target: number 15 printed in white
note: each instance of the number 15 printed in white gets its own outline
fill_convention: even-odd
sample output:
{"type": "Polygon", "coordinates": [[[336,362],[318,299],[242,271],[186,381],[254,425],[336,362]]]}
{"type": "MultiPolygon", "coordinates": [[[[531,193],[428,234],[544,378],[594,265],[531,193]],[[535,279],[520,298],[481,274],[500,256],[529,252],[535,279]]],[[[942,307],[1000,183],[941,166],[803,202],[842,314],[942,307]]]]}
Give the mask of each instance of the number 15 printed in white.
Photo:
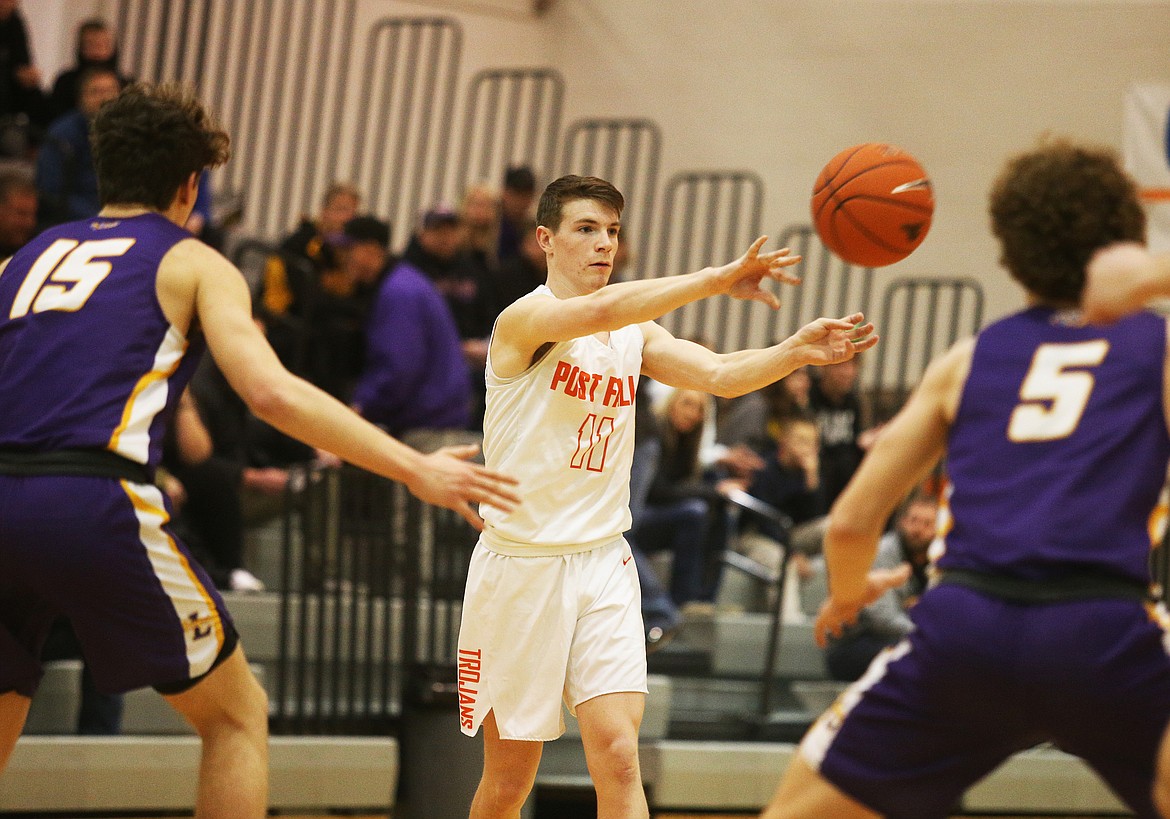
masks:
{"type": "Polygon", "coordinates": [[[30,312],[37,313],[49,310],[74,311],[80,309],[109,274],[112,268],[110,262],[98,259],[123,256],[135,242],[131,237],[80,242],[60,238],[49,246],[34,263],[17,293],[10,311],[10,319],[20,318],[30,312]]]}
{"type": "Polygon", "coordinates": [[[1110,345],[1104,339],[1077,343],[1045,344],[1037,348],[1032,363],[1020,389],[1021,402],[1015,409],[1009,422],[1008,438],[1016,442],[1050,441],[1066,437],[1075,430],[1084,412],[1095,384],[1094,375],[1085,369],[1097,366],[1104,360],[1110,345]]]}

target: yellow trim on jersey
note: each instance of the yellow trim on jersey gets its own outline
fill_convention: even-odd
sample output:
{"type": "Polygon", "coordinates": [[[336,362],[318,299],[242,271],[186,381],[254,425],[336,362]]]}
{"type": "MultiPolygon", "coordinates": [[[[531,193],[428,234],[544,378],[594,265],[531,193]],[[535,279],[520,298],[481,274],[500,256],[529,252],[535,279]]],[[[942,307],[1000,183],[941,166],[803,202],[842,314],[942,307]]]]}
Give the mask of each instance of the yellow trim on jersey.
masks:
{"type": "MultiPolygon", "coordinates": [[[[210,622],[214,629],[216,651],[211,656],[207,668],[192,674],[193,677],[206,672],[223,647],[224,641],[224,632],[222,620],[212,598],[191,567],[186,557],[177,546],[174,540],[162,527],[171,520],[164,506],[160,504],[153,504],[139,493],[132,484],[124,480],[120,484],[136,511],[158,521],[156,529],[188,580],[204,603],[210,615],[193,621],[184,617],[181,612],[176,612],[185,631],[205,625],[210,622]]],[[[160,577],[165,592],[174,600],[166,586],[165,578],[160,577]]],[[[159,492],[159,498],[161,501],[161,491],[151,485],[149,488],[159,492]]],[[[143,543],[149,549],[151,544],[143,543]]],[[[139,516],[140,524],[144,522],[139,516]]]]}
{"type": "MultiPolygon", "coordinates": [[[[168,326],[168,330],[160,348],[156,353],[154,367],[137,381],[124,406],[120,423],[111,436],[106,448],[131,458],[130,454],[121,451],[121,439],[132,422],[136,421],[135,412],[139,405],[139,399],[150,387],[158,382],[167,380],[175,373],[182,361],[189,344],[173,326],[168,326]],[[159,369],[159,359],[167,352],[175,359],[165,370],[159,369]],[[178,350],[167,351],[168,343],[173,338],[177,338],[180,343],[178,350]]],[[[142,462],[146,463],[149,453],[140,453],[142,462]]]]}

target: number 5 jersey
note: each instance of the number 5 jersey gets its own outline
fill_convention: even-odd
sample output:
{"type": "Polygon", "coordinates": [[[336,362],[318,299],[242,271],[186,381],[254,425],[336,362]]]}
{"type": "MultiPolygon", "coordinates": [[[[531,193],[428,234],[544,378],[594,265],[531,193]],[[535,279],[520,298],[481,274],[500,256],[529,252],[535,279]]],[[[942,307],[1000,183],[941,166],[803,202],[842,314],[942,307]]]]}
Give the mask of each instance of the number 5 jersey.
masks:
{"type": "MultiPolygon", "coordinates": [[[[592,335],[556,343],[523,373],[507,379],[495,376],[489,355],[486,378],[487,394],[483,448],[488,468],[517,477],[523,503],[507,514],[485,504],[480,510],[485,520],[484,541],[493,551],[516,555],[556,555],[588,550],[612,542],[630,528],[629,483],[634,443],[634,398],[641,367],[643,336],[637,324],[610,332],[608,344],[592,335]]],[[[522,298],[556,298],[544,284],[522,298]]]]}

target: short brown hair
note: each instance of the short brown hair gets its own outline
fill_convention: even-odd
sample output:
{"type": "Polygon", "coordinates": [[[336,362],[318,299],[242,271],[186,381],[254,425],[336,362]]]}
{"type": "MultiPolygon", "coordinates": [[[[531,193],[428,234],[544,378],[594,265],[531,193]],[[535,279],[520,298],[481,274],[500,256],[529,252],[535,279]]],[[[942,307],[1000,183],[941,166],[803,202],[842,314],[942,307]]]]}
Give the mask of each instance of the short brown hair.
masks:
{"type": "Polygon", "coordinates": [[[1079,145],[1064,139],[1048,139],[1033,150],[1010,159],[991,190],[990,207],[993,233],[1000,241],[1003,265],[1029,292],[1045,302],[1055,304],[1078,304],[1084,284],[1085,266],[1096,250],[1117,241],[1144,241],[1145,218],[1135,183],[1123,170],[1112,150],[1079,145]]]}
{"type": "Polygon", "coordinates": [[[93,124],[92,141],[101,204],[138,204],[160,210],[169,207],[181,185],[189,176],[226,163],[230,155],[230,137],[218,125],[190,88],[177,84],[152,85],[136,83],[125,88],[118,97],[102,106],[93,124]]]}
{"type": "Polygon", "coordinates": [[[624,197],[611,183],[597,177],[587,176],[566,175],[555,180],[546,187],[539,201],[536,214],[537,224],[554,232],[558,229],[563,217],[563,208],[566,203],[583,199],[593,200],[611,208],[620,218],[624,205],[624,197]]]}

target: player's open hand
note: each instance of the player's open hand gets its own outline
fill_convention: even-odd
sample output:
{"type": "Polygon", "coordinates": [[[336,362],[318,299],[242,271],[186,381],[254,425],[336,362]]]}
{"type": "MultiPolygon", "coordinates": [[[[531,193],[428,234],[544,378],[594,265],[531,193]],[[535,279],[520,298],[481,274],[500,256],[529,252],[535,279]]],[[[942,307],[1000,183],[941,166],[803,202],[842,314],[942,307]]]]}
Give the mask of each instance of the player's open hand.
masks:
{"type": "Polygon", "coordinates": [[[819,318],[801,328],[789,340],[802,363],[820,366],[844,362],[860,352],[875,346],[879,338],[874,332],[874,324],[865,321],[863,313],[856,313],[839,319],[819,318]]]}
{"type": "Polygon", "coordinates": [[[825,648],[830,637],[835,638],[840,636],[846,627],[856,622],[862,609],[874,603],[888,591],[903,586],[908,580],[912,571],[909,563],[904,563],[895,568],[889,569],[873,569],[867,574],[865,590],[861,597],[847,602],[838,600],[831,595],[822,604],[814,625],[814,631],[816,642],[821,648],[825,648]]]}
{"type": "Polygon", "coordinates": [[[800,280],[785,269],[801,261],[800,255],[790,255],[789,247],[761,254],[760,250],[768,237],[763,235],[752,244],[742,257],[720,269],[720,276],[727,294],[739,299],[760,301],[773,309],[779,308],[780,302],[775,294],[760,286],[765,278],[796,285],[800,280]]]}
{"type": "Polygon", "coordinates": [[[473,444],[444,447],[423,457],[423,463],[416,478],[409,484],[410,491],[422,500],[432,504],[449,508],[459,513],[478,531],[482,531],[483,523],[471,504],[484,503],[508,512],[521,500],[514,490],[517,484],[515,479],[490,470],[469,460],[477,454],[479,447],[473,444]]]}
{"type": "Polygon", "coordinates": [[[1092,323],[1109,323],[1139,310],[1144,306],[1149,288],[1154,277],[1154,264],[1152,256],[1144,246],[1131,242],[1115,244],[1100,250],[1091,258],[1086,270],[1086,279],[1082,299],[1082,311],[1085,321],[1092,323]]]}

